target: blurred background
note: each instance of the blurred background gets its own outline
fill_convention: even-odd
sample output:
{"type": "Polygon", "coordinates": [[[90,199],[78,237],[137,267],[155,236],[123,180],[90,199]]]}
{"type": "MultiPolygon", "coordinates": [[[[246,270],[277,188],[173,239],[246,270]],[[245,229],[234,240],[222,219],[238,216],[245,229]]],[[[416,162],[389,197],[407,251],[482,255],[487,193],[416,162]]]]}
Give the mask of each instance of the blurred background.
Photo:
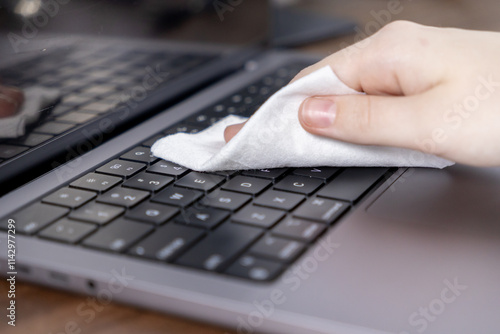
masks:
{"type": "MultiPolygon", "coordinates": [[[[121,36],[184,39],[209,43],[252,44],[272,44],[297,50],[325,55],[333,53],[373,33],[384,24],[396,20],[409,20],[428,25],[483,30],[500,31],[499,0],[287,0],[273,1],[273,8],[264,0],[233,0],[233,10],[220,12],[216,6],[221,0],[16,0],[0,0],[0,58],[13,51],[7,46],[9,33],[21,34],[26,21],[35,18],[43,9],[42,4],[60,1],[60,13],[40,26],[39,35],[66,32],[84,33],[96,36],[121,36]],[[274,17],[272,25],[269,17],[274,17]]],[[[18,326],[13,333],[57,333],[65,331],[64,324],[75,316],[75,310],[87,297],[18,282],[17,286],[18,312],[18,326]]],[[[83,333],[194,333],[207,334],[232,332],[227,330],[143,309],[112,303],[104,308],[91,323],[82,328],[83,333]]],[[[8,333],[12,330],[2,321],[0,325],[0,333],[8,333]]],[[[5,280],[0,280],[0,290],[6,291],[7,284],[5,280]]],[[[4,303],[7,294],[1,293],[0,304],[4,303]]]]}
{"type": "MultiPolygon", "coordinates": [[[[496,0],[417,0],[276,0],[272,1],[256,0],[233,0],[228,7],[222,0],[61,0],[57,15],[44,22],[40,22],[40,33],[84,33],[93,35],[164,38],[190,40],[212,43],[246,44],[266,41],[281,47],[299,47],[316,52],[329,53],[337,51],[341,45],[352,44],[356,35],[368,35],[387,22],[397,20],[410,20],[429,25],[457,27],[484,30],[500,31],[500,23],[496,10],[487,10],[499,6],[496,0]],[[344,36],[333,43],[332,37],[344,36]]],[[[43,10],[44,4],[59,3],[59,0],[0,0],[0,30],[7,32],[21,32],[26,20],[33,21],[43,10]]],[[[0,42],[6,42],[7,33],[1,33],[0,42]]]]}

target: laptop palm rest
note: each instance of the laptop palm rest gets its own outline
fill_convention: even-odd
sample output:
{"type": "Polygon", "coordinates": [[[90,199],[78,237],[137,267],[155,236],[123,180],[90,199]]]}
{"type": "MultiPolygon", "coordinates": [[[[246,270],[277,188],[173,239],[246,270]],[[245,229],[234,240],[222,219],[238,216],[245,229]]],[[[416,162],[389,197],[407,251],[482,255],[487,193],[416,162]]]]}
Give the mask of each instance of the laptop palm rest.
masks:
{"type": "Polygon", "coordinates": [[[443,170],[410,168],[368,208],[368,214],[393,221],[430,226],[457,232],[494,234],[500,239],[500,168],[478,168],[456,165],[443,170]]]}

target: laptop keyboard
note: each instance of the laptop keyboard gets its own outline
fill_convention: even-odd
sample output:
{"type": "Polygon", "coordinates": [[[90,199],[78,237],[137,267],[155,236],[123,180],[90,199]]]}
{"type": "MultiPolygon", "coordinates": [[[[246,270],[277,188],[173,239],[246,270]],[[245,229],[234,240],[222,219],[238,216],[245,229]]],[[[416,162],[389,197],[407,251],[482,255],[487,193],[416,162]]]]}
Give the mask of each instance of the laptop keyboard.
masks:
{"type": "Polygon", "coordinates": [[[183,266],[258,281],[272,281],[287,268],[331,226],[372,188],[393,171],[387,168],[342,168],[328,167],[306,168],[288,168],[200,173],[152,156],[149,149],[155,140],[169,134],[180,132],[196,133],[230,114],[249,116],[271,95],[290,80],[305,64],[292,64],[283,67],[252,84],[126,151],[120,153],[88,173],[2,220],[0,228],[6,229],[8,218],[14,219],[19,233],[60,242],[134,257],[167,265],[183,266]]]}
{"type": "MultiPolygon", "coordinates": [[[[45,154],[30,154],[30,165],[42,163],[48,152],[52,154],[61,149],[54,144],[54,140],[70,132],[78,131],[92,133],[91,126],[98,123],[99,118],[114,111],[122,104],[134,108],[146,98],[142,94],[149,94],[164,84],[191,70],[212,60],[214,56],[186,53],[177,53],[166,51],[138,50],[127,50],[110,48],[88,51],[74,47],[65,49],[59,49],[42,56],[21,63],[12,68],[0,70],[0,78],[4,84],[25,88],[34,85],[58,89],[62,95],[60,102],[52,108],[48,108],[38,123],[29,127],[25,136],[14,139],[0,139],[0,174],[6,179],[17,171],[16,166],[7,167],[20,153],[31,153],[44,146],[45,154]]],[[[68,149],[86,138],[75,138],[71,140],[67,135],[64,144],[68,149]]]]}

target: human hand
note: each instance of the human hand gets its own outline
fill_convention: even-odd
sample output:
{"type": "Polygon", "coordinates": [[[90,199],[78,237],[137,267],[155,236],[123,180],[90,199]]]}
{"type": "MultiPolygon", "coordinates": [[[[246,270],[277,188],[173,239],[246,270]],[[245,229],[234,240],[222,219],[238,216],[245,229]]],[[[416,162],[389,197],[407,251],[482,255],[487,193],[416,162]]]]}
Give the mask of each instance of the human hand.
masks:
{"type": "MultiPolygon", "coordinates": [[[[461,163],[479,166],[500,166],[500,65],[500,33],[428,27],[409,22],[400,21],[389,24],[369,38],[332,55],[300,72],[292,82],[326,65],[330,66],[340,79],[350,87],[367,95],[321,96],[309,98],[302,103],[298,116],[303,128],[311,133],[357,144],[393,146],[414,149],[433,154],[461,163]]],[[[228,142],[244,124],[238,124],[226,129],[225,138],[228,142]]]]}
{"type": "Polygon", "coordinates": [[[12,116],[18,112],[20,107],[24,101],[24,95],[22,91],[16,88],[0,85],[0,118],[12,116]]]}

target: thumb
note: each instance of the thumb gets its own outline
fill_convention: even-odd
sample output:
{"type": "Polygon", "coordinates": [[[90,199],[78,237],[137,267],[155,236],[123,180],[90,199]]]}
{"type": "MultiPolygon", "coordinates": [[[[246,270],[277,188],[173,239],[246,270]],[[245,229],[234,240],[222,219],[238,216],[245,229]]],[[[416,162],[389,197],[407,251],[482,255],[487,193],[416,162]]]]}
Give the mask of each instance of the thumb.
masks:
{"type": "Polygon", "coordinates": [[[416,96],[408,96],[402,97],[362,95],[344,95],[342,96],[322,96],[307,98],[302,104],[299,111],[299,120],[304,129],[310,133],[358,144],[392,146],[419,149],[418,140],[425,131],[422,126],[427,124],[422,121],[424,107],[420,109],[422,97],[416,96]]]}

